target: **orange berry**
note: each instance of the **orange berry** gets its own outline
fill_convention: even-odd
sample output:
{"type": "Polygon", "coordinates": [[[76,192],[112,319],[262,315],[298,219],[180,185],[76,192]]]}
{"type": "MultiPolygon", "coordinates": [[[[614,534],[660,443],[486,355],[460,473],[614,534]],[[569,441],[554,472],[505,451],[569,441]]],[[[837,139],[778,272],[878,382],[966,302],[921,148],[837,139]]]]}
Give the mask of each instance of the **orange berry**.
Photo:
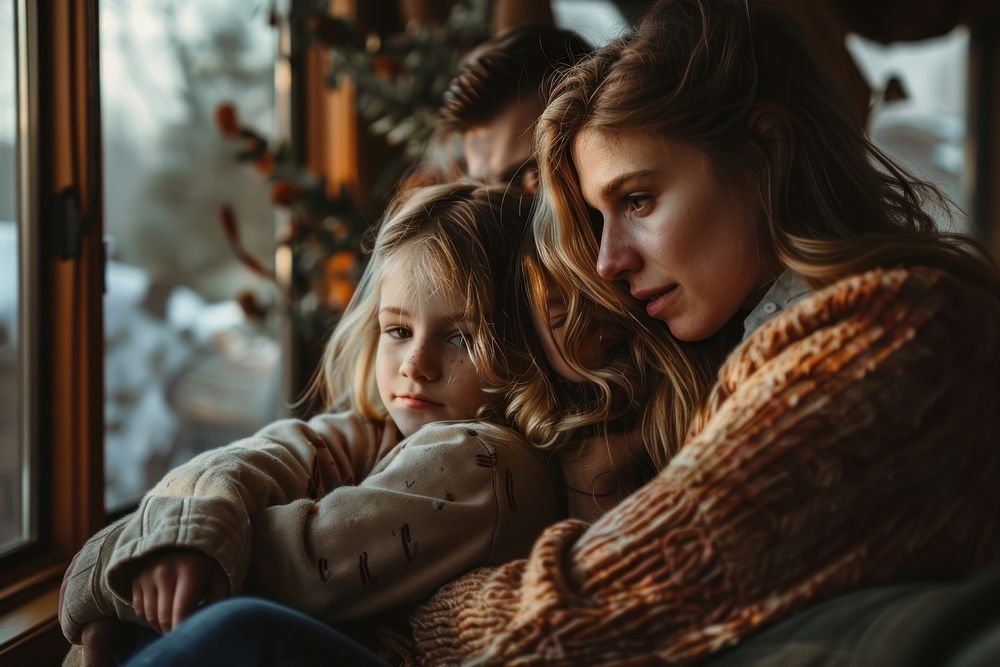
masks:
{"type": "Polygon", "coordinates": [[[284,206],[290,206],[296,202],[299,198],[301,193],[296,185],[288,181],[277,181],[272,187],[270,196],[273,203],[284,206]]]}
{"type": "Polygon", "coordinates": [[[348,280],[338,280],[331,285],[328,294],[328,304],[338,309],[342,310],[346,308],[354,292],[355,286],[348,280]]]}
{"type": "Polygon", "coordinates": [[[353,252],[347,251],[339,251],[330,258],[327,265],[328,275],[335,275],[339,277],[349,277],[356,263],[356,258],[353,252]]]}
{"type": "Polygon", "coordinates": [[[223,103],[216,107],[215,112],[215,119],[217,127],[223,136],[231,138],[238,136],[240,131],[240,126],[237,112],[235,106],[231,103],[223,103]]]}
{"type": "Polygon", "coordinates": [[[274,164],[274,155],[269,151],[265,151],[254,163],[255,168],[262,176],[269,176],[273,170],[274,164]]]}
{"type": "Polygon", "coordinates": [[[373,67],[376,74],[383,78],[395,78],[401,70],[401,63],[399,59],[393,56],[384,54],[380,54],[373,57],[373,67]]]}

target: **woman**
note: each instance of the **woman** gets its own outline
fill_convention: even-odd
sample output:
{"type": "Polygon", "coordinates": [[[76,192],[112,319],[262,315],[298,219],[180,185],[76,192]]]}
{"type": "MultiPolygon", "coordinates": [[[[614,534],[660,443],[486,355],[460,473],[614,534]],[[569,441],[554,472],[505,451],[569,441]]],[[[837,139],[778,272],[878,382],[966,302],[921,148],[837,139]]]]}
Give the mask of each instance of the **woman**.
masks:
{"type": "Polygon", "coordinates": [[[666,379],[643,419],[660,427],[665,445],[652,453],[664,467],[654,480],[592,526],[570,521],[548,528],[527,560],[473,573],[444,588],[412,618],[416,640],[426,662],[486,664],[684,662],[706,658],[795,610],[861,586],[963,575],[981,569],[1000,555],[997,431],[1000,427],[1000,270],[976,242],[936,231],[925,205],[944,203],[933,188],[915,180],[878,151],[855,126],[782,15],[762,3],[727,0],[660,0],[637,30],[573,69],[557,83],[536,133],[544,201],[535,222],[541,257],[563,290],[577,289],[583,298],[570,298],[566,341],[588,328],[583,303],[594,302],[626,319],[639,301],[647,316],[635,319],[636,344],[647,347],[666,379]],[[740,338],[713,382],[699,369],[740,338]]]}

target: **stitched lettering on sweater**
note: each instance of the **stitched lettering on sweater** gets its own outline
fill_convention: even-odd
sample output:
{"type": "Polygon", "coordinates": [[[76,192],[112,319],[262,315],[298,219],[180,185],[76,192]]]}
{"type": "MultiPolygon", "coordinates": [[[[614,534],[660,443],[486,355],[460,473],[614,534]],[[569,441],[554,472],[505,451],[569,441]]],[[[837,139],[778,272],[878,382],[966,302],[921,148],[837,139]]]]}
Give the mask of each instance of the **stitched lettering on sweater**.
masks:
{"type": "Polygon", "coordinates": [[[418,543],[412,540],[409,524],[405,523],[397,530],[392,530],[392,535],[400,537],[405,558],[408,563],[417,555],[418,543]]]}
{"type": "Polygon", "coordinates": [[[514,477],[512,472],[508,468],[505,471],[505,489],[509,508],[513,512],[517,512],[514,490],[514,477]]]}
{"type": "Polygon", "coordinates": [[[367,587],[372,585],[377,582],[378,578],[371,572],[368,561],[369,559],[368,552],[363,552],[359,558],[359,572],[362,585],[367,587]]]}
{"type": "Polygon", "coordinates": [[[495,451],[488,454],[477,454],[476,459],[477,465],[481,467],[492,468],[496,467],[497,463],[497,455],[495,451]]]}

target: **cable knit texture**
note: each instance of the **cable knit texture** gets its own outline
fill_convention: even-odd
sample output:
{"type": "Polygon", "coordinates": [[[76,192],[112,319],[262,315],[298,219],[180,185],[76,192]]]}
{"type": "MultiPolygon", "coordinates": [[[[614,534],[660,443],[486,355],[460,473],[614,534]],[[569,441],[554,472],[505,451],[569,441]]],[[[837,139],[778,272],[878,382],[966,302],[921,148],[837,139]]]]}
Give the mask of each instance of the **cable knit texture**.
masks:
{"type": "Polygon", "coordinates": [[[414,614],[412,624],[422,661],[431,664],[502,664],[509,665],[653,664],[691,662],[734,644],[754,630],[808,604],[858,586],[971,572],[1000,554],[1000,484],[996,484],[1000,425],[1000,305],[995,296],[934,269],[877,270],[848,278],[810,296],[758,330],[731,355],[708,402],[702,429],[691,432],[682,450],[655,479],[591,527],[571,520],[551,526],[537,541],[529,558],[473,572],[444,588],[414,614]]]}

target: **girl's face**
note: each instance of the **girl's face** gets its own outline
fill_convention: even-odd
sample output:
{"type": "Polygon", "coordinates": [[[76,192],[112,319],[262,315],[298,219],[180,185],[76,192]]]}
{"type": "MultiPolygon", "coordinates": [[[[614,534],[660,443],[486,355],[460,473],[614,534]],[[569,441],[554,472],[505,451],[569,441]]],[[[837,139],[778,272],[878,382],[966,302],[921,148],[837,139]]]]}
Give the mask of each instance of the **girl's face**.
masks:
{"type": "Polygon", "coordinates": [[[770,279],[769,264],[760,248],[762,213],[750,189],[720,182],[707,154],[690,144],[657,135],[638,133],[611,134],[589,128],[574,140],[573,155],[582,194],[593,214],[601,239],[596,271],[606,279],[626,281],[634,298],[645,302],[648,315],[666,323],[675,337],[690,341],[702,340],[721,329],[740,308],[752,308],[759,289],[770,279]]]}
{"type": "MultiPolygon", "coordinates": [[[[571,367],[562,353],[565,343],[566,331],[565,327],[568,308],[566,301],[550,280],[545,280],[545,313],[539,313],[537,308],[532,308],[532,314],[536,331],[546,358],[553,371],[566,381],[578,383],[584,382],[585,378],[571,367]]],[[[580,354],[580,361],[586,364],[588,368],[600,358],[599,332],[592,331],[588,340],[584,341],[580,354]]]]}
{"type": "Polygon", "coordinates": [[[378,321],[380,330],[375,361],[376,384],[383,404],[405,438],[426,424],[438,421],[472,419],[486,400],[469,348],[472,324],[465,320],[465,300],[445,289],[417,290],[404,263],[398,261],[386,263],[381,282],[378,321]]]}

